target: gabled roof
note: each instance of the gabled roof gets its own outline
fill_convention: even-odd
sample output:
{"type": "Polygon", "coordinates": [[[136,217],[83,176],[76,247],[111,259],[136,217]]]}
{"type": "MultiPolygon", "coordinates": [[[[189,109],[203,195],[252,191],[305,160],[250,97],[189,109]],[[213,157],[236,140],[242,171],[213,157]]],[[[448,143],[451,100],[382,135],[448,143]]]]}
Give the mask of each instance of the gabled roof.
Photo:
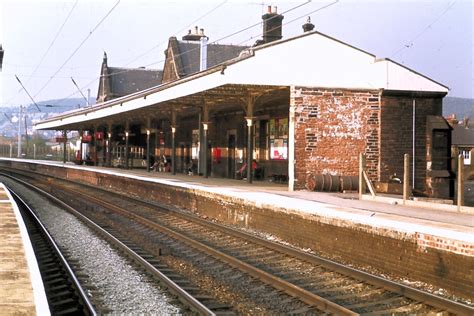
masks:
{"type": "MultiPolygon", "coordinates": [[[[179,56],[181,60],[181,67],[178,71],[183,77],[200,71],[200,42],[184,41],[177,41],[178,52],[174,52],[174,56],[179,56]]],[[[207,67],[209,68],[222,63],[228,60],[238,57],[242,51],[248,48],[247,46],[215,44],[207,44],[207,67]]]]}
{"type": "Polygon", "coordinates": [[[142,68],[130,68],[112,67],[108,67],[108,74],[110,82],[110,93],[115,97],[120,97],[153,87],[161,84],[163,71],[159,70],[146,69],[142,68]]]}
{"type": "Polygon", "coordinates": [[[46,120],[34,125],[38,129],[51,129],[99,119],[165,103],[190,96],[195,96],[220,87],[235,86],[297,87],[302,86],[326,88],[365,89],[401,92],[409,91],[434,94],[439,97],[446,95],[449,89],[445,86],[408,68],[387,59],[378,59],[373,55],[321,33],[314,31],[297,36],[246,49],[235,58],[221,64],[170,82],[164,83],[156,87],[114,100],[99,104],[92,108],[46,120]]]}
{"type": "Polygon", "coordinates": [[[461,125],[456,125],[453,127],[452,136],[452,145],[460,146],[473,147],[474,147],[474,129],[472,128],[466,128],[465,126],[461,125]]]}

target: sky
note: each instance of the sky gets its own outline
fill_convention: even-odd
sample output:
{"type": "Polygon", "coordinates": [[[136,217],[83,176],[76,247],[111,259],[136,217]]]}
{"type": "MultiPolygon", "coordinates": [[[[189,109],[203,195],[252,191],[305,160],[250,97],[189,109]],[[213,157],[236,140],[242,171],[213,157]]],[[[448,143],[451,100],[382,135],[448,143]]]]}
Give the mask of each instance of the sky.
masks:
{"type": "MultiPolygon", "coordinates": [[[[390,58],[449,87],[449,96],[473,98],[473,0],[371,0],[338,0],[321,1],[293,0],[265,2],[261,0],[196,0],[178,1],[132,0],[0,0],[0,43],[5,51],[0,79],[0,106],[18,106],[32,103],[27,93],[37,102],[53,99],[61,100],[69,97],[82,98],[79,90],[72,81],[71,76],[86,97],[89,89],[91,97],[96,97],[103,53],[107,53],[109,67],[144,67],[152,69],[162,69],[164,60],[164,51],[170,36],[183,37],[194,25],[204,29],[211,43],[252,45],[262,34],[261,16],[267,5],[277,6],[278,12],[284,14],[283,37],[288,38],[302,33],[302,27],[309,14],[316,30],[373,54],[380,58],[390,58]],[[26,90],[22,88],[15,76],[19,78],[26,90]]],[[[282,56],[283,61],[292,56],[282,56]]]]}

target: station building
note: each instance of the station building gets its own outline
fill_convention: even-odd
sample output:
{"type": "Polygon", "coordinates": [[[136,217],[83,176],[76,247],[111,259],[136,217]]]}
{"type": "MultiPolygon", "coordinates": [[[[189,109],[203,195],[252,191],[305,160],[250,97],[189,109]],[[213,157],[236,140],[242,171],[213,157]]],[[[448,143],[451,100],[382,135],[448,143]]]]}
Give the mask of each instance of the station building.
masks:
{"type": "Polygon", "coordinates": [[[411,154],[411,183],[415,189],[430,196],[447,198],[451,193],[444,189],[450,178],[450,128],[442,116],[442,102],[449,88],[390,59],[381,59],[372,54],[314,30],[310,21],[304,25],[302,34],[291,38],[282,38],[282,16],[270,7],[263,17],[263,38],[250,47],[210,43],[202,30],[191,31],[180,40],[172,36],[165,51],[166,59],[163,70],[141,70],[149,75],[147,87],[132,84],[138,77],[120,81],[119,77],[141,72],[122,68],[110,69],[104,55],[97,105],[38,122],[34,128],[63,131],[77,130],[81,133],[83,142],[89,142],[89,155],[93,164],[131,168],[139,166],[144,157],[166,156],[171,162],[171,173],[186,172],[191,168],[204,177],[236,178],[239,169],[256,161],[260,172],[257,178],[249,169],[244,176],[249,182],[262,179],[288,183],[288,190],[304,189],[311,174],[354,176],[358,175],[359,153],[366,154],[368,177],[374,181],[387,181],[394,174],[403,175],[403,154],[411,154]]]}

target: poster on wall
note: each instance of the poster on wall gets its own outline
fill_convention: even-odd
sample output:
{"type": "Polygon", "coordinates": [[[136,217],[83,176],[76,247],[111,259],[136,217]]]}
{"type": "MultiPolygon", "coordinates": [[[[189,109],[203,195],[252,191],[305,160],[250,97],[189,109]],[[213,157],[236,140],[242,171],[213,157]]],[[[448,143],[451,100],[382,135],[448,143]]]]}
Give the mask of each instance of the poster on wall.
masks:
{"type": "Polygon", "coordinates": [[[192,159],[198,159],[199,157],[199,148],[200,144],[199,139],[199,131],[198,129],[194,129],[192,132],[192,159]]]}
{"type": "Polygon", "coordinates": [[[288,147],[288,140],[286,139],[281,138],[279,139],[274,139],[270,140],[270,158],[274,160],[285,160],[289,157],[287,157],[288,147]]]}

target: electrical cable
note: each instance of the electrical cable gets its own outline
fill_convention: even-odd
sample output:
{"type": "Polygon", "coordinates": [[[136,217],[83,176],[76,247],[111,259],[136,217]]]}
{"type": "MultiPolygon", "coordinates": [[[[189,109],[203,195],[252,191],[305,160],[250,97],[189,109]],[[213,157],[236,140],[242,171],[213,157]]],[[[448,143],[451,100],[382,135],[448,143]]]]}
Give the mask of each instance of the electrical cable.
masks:
{"type": "Polygon", "coordinates": [[[412,47],[414,42],[415,41],[429,29],[439,20],[453,7],[457,0],[456,0],[450,4],[445,10],[428,25],[420,32],[407,42],[409,44],[404,44],[401,48],[394,52],[391,56],[392,59],[405,49],[408,48],[412,47]]]}
{"type": "Polygon", "coordinates": [[[76,0],[74,4],[68,14],[61,26],[57,32],[54,38],[41,58],[40,61],[36,67],[32,72],[29,77],[30,79],[27,80],[26,84],[28,84],[28,83],[31,78],[36,72],[44,60],[47,55],[59,36],[62,30],[72,14],[78,2],[78,0],[76,0]]]}
{"type": "MultiPolygon", "coordinates": [[[[215,40],[208,44],[215,44],[219,41],[231,37],[256,26],[261,25],[261,21],[251,25],[230,34],[215,40]]],[[[295,19],[294,19],[282,25],[287,25],[307,16],[309,14],[315,13],[322,10],[327,8],[339,2],[339,0],[337,0],[329,4],[304,14],[295,19]]],[[[312,2],[312,0],[308,0],[283,12],[280,14],[285,14],[312,2]]],[[[136,68],[131,68],[125,70],[116,72],[112,74],[108,74],[107,76],[113,76],[125,73],[136,70],[136,68]]],[[[81,90],[89,86],[96,81],[100,79],[100,76],[95,78],[85,85],[81,87],[81,90]]],[[[185,52],[175,55],[175,57],[182,56],[191,52],[199,49],[199,47],[189,50],[185,52]]],[[[161,63],[166,62],[166,58],[146,65],[144,66],[147,67],[161,63]]],[[[60,101],[64,100],[79,93],[76,91],[64,98],[60,99],[60,101]]],[[[262,36],[262,32],[260,34],[250,38],[251,39],[258,36],[262,36]]]]}
{"type": "Polygon", "coordinates": [[[79,50],[83,45],[97,29],[106,19],[114,10],[117,7],[121,0],[118,0],[115,4],[107,13],[95,26],[88,34],[79,45],[66,60],[59,68],[49,79],[42,87],[43,88],[39,89],[34,96],[35,97],[45,89],[49,84],[52,80],[62,69],[73,57],[79,50]]]}
{"type": "MultiPolygon", "coordinates": [[[[229,1],[225,0],[212,9],[196,19],[191,22],[185,27],[176,32],[172,35],[170,36],[175,36],[180,33],[187,29],[210,14],[218,9],[226,3],[229,1]]],[[[167,42],[169,41],[167,40],[166,40],[154,46],[143,53],[137,56],[132,60],[125,65],[126,66],[130,65],[132,63],[137,60],[146,55],[155,49],[161,46],[167,42]]]]}
{"type": "MultiPolygon", "coordinates": [[[[41,58],[39,63],[36,66],[30,75],[27,77],[28,79],[24,85],[28,85],[29,82],[33,76],[39,68],[42,63],[52,47],[59,36],[62,30],[69,19],[76,6],[78,2],[78,0],[76,0],[70,11],[54,37],[52,41],[45,52],[41,58]]],[[[10,99],[8,103],[9,103],[17,97],[19,93],[23,90],[23,86],[20,90],[19,89],[16,95],[15,95],[10,99]]]]}
{"type": "MultiPolygon", "coordinates": [[[[243,32],[257,26],[261,25],[261,20],[259,22],[246,27],[230,34],[208,43],[208,45],[216,44],[220,41],[228,38],[243,32]]],[[[312,0],[308,0],[303,3],[289,9],[280,14],[285,14],[312,2],[312,0]]],[[[125,70],[116,72],[112,74],[108,74],[107,76],[113,76],[124,73],[136,70],[136,68],[131,68],[125,70]]],[[[198,47],[173,56],[176,57],[180,57],[200,49],[199,47],[198,47]]],[[[166,62],[166,58],[144,65],[144,67],[148,67],[154,65],[166,62]]],[[[273,17],[268,20],[274,19],[273,17]]],[[[97,77],[97,80],[101,78],[97,77]]],[[[317,9],[321,10],[322,8],[317,9]]],[[[335,1],[338,2],[339,0],[335,1]]],[[[323,7],[324,8],[327,6],[323,7]]],[[[305,14],[306,15],[309,13],[305,14]]]]}

